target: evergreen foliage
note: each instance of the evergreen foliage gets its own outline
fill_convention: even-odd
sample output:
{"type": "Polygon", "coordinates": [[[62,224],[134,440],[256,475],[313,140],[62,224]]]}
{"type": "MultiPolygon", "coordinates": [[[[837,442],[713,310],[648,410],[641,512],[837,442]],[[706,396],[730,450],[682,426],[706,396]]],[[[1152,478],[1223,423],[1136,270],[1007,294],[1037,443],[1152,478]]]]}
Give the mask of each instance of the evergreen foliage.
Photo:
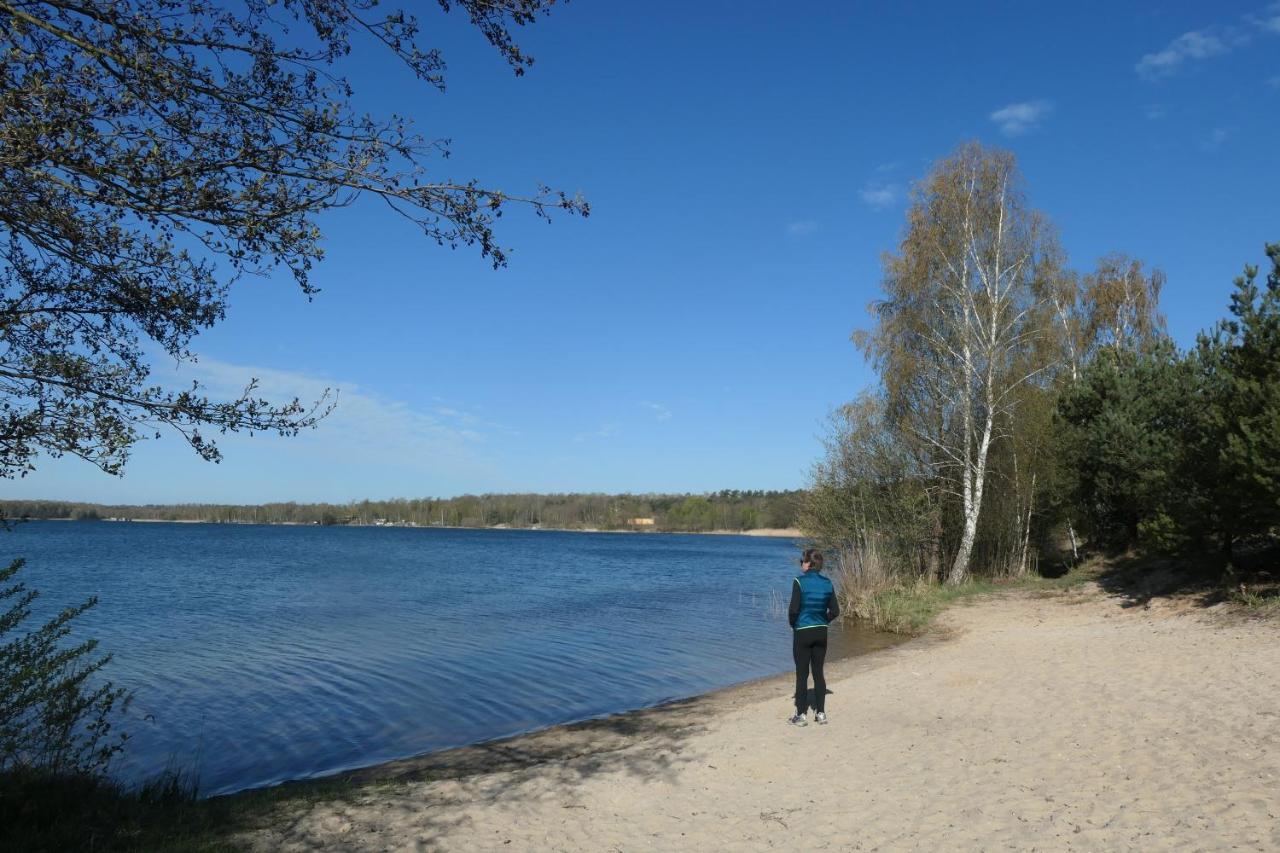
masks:
{"type": "Polygon", "coordinates": [[[1213,541],[1229,556],[1239,539],[1268,533],[1280,524],[1280,244],[1265,248],[1273,266],[1264,287],[1257,285],[1258,268],[1250,265],[1236,281],[1227,318],[1199,336],[1196,348],[1182,354],[1167,340],[1145,350],[1104,350],[1087,366],[1080,380],[1066,389],[1059,402],[1061,461],[1076,473],[1073,499],[1099,543],[1113,547],[1148,546],[1167,551],[1201,547],[1213,541]]]}
{"type": "Polygon", "coordinates": [[[1170,527],[1189,497],[1193,486],[1182,479],[1191,425],[1187,422],[1195,377],[1170,341],[1165,340],[1145,352],[1122,349],[1103,350],[1085,368],[1078,381],[1066,387],[1059,402],[1061,463],[1074,474],[1073,491],[1069,498],[1084,523],[1084,529],[1099,545],[1121,548],[1138,544],[1141,535],[1165,549],[1175,544],[1170,527]]]}
{"type": "Polygon", "coordinates": [[[1237,539],[1264,532],[1280,525],[1280,244],[1270,244],[1265,248],[1272,267],[1262,288],[1257,284],[1258,267],[1249,265],[1236,281],[1229,308],[1230,317],[1219,322],[1209,333],[1201,335],[1191,357],[1199,368],[1204,388],[1195,408],[1201,413],[1201,428],[1192,449],[1196,477],[1211,509],[1222,548],[1229,556],[1237,539]]]}

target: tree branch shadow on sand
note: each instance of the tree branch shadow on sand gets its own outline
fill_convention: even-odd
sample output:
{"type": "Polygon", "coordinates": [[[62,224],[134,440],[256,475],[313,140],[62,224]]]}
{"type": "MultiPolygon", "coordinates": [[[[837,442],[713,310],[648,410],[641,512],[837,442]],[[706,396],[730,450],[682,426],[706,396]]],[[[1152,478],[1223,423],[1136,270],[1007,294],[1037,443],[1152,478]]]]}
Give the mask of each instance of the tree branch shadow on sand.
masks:
{"type": "MultiPolygon", "coordinates": [[[[565,809],[586,807],[573,801],[575,786],[592,776],[619,772],[649,780],[673,781],[679,768],[699,759],[681,750],[686,739],[701,731],[714,696],[677,701],[647,709],[392,762],[312,782],[287,783],[273,789],[272,806],[228,822],[224,827],[227,840],[256,848],[292,851],[365,849],[370,846],[385,847],[390,839],[378,837],[381,830],[394,825],[398,839],[412,838],[416,850],[438,849],[449,834],[464,826],[481,847],[493,841],[476,834],[485,832],[458,808],[490,802],[516,806],[522,801],[563,797],[565,809]]],[[[249,800],[266,792],[250,792],[226,798],[249,800]]]]}

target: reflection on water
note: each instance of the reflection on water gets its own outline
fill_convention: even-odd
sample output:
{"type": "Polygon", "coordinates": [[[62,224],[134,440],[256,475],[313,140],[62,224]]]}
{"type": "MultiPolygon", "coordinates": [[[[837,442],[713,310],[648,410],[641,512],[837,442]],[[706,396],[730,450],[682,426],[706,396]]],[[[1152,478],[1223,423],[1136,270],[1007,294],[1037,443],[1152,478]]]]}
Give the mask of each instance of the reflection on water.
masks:
{"type": "MultiPolygon", "coordinates": [[[[790,669],[790,637],[772,592],[785,595],[795,568],[796,544],[786,540],[721,537],[415,529],[32,522],[1,539],[11,553],[28,557],[25,581],[42,592],[42,614],[95,593],[101,601],[79,626],[115,656],[108,677],[137,692],[127,727],[133,738],[116,774],[134,782],[171,766],[198,769],[202,793],[214,794],[331,772],[662,702],[790,669]]],[[[885,645],[882,635],[833,631],[832,654],[856,652],[885,645]]]]}

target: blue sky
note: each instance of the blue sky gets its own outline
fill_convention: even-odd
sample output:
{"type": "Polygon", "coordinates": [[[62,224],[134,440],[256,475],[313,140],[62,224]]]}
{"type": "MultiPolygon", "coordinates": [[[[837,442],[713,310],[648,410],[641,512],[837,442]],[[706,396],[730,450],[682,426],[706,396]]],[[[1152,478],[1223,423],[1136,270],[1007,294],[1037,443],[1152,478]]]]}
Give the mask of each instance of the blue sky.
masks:
{"type": "Polygon", "coordinates": [[[326,385],[341,389],[340,409],[316,430],[296,439],[227,437],[222,465],[203,464],[173,435],[138,445],[124,477],[112,478],[77,460],[43,461],[36,473],[3,489],[10,496],[121,502],[331,500],[491,491],[673,491],[800,487],[817,453],[824,415],[874,381],[848,339],[879,291],[879,258],[901,231],[907,186],[959,143],[974,138],[1016,151],[1034,204],[1056,222],[1074,267],[1084,270],[1109,251],[1124,251],[1165,271],[1169,330],[1182,345],[1224,313],[1232,280],[1246,261],[1261,262],[1263,241],[1280,239],[1280,4],[1132,3],[1027,4],[698,2],[594,3],[581,0],[519,33],[537,64],[519,80],[461,17],[425,13],[427,39],[449,59],[449,92],[440,96],[370,50],[355,53],[349,70],[362,106],[412,115],[426,135],[452,137],[455,154],[441,172],[520,192],[542,183],[585,193],[594,211],[587,221],[559,217],[550,226],[517,209],[503,218],[499,235],[511,252],[509,269],[494,272],[472,249],[441,250],[371,202],[325,216],[327,258],[314,278],[324,291],[310,304],[287,279],[249,280],[236,285],[227,321],[196,341],[203,360],[194,370],[159,367],[162,382],[196,375],[222,391],[253,374],[276,396],[313,395],[326,385]]]}

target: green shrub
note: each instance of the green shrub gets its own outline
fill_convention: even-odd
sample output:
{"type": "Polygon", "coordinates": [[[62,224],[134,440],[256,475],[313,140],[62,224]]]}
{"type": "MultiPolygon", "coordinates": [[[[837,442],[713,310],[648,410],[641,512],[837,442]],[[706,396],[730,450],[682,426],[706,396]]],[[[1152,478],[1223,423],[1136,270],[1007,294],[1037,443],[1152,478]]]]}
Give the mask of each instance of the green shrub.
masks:
{"type": "Polygon", "coordinates": [[[1183,527],[1165,512],[1157,511],[1152,516],[1139,522],[1137,527],[1138,543],[1143,549],[1157,553],[1168,554],[1178,553],[1187,547],[1189,539],[1183,527]]]}
{"type": "Polygon", "coordinates": [[[0,615],[0,773],[19,771],[56,775],[102,775],[112,758],[122,749],[128,735],[114,730],[114,718],[128,705],[130,694],[109,682],[91,683],[111,659],[109,655],[96,656],[97,640],[67,643],[73,621],[96,604],[96,597],[66,609],[34,630],[20,632],[39,593],[14,580],[25,561],[18,559],[0,571],[0,615]]]}

